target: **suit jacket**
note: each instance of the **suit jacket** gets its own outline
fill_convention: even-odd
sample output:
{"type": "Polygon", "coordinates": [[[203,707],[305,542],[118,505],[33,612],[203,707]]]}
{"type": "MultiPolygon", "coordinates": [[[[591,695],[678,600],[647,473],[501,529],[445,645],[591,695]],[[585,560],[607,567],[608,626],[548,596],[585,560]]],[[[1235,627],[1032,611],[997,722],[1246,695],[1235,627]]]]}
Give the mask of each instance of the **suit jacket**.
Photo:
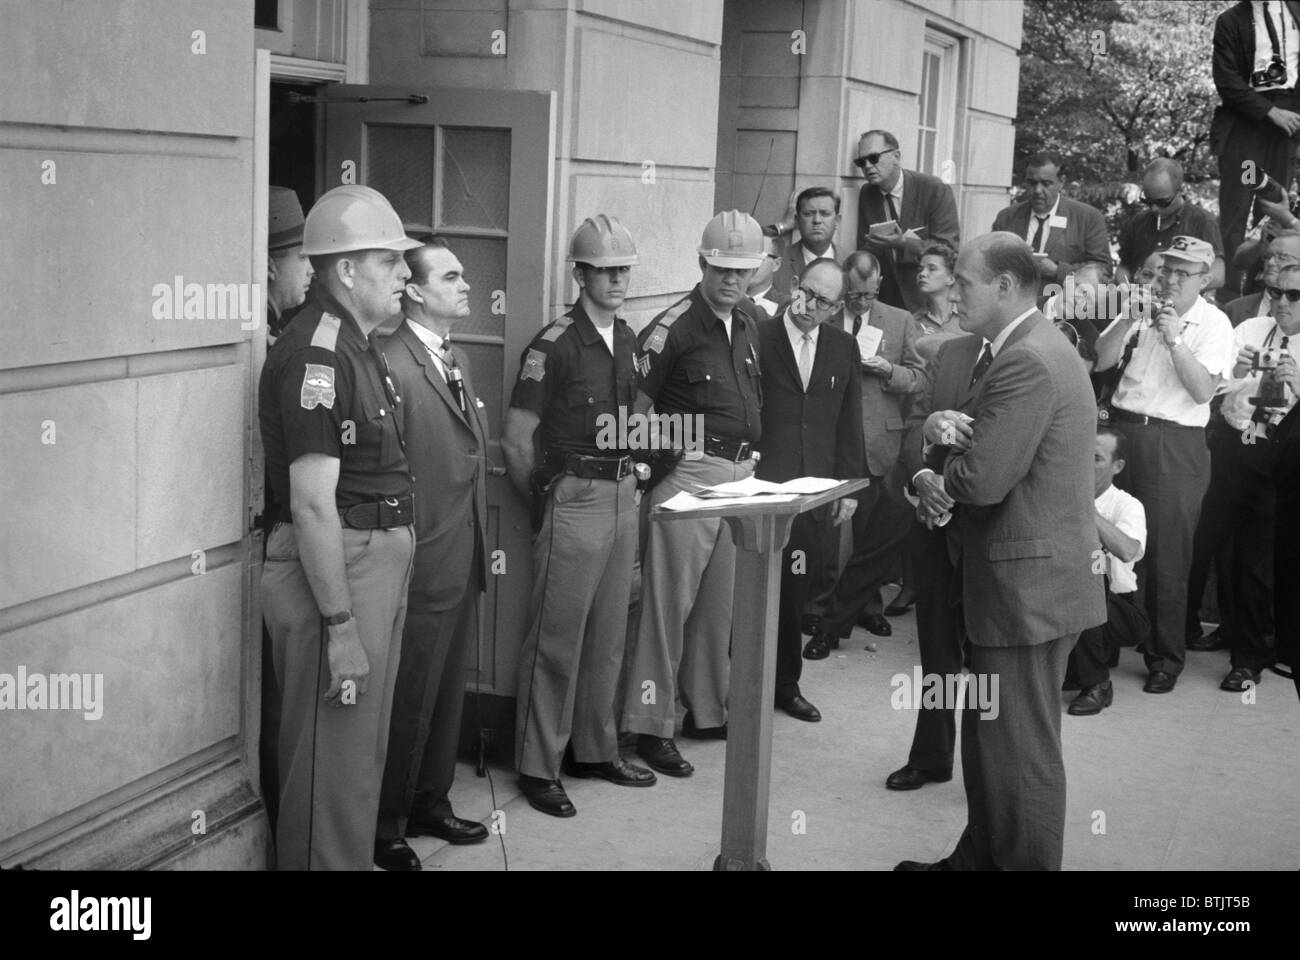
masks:
{"type": "Polygon", "coordinates": [[[820,330],[808,389],[805,393],[785,326],[783,310],[776,317],[758,323],[763,373],[762,439],[759,445],[762,455],[755,472],[760,479],[778,482],[805,476],[850,479],[865,476],[860,377],[860,354],[853,336],[824,324],[820,330]]]}
{"type": "Polygon", "coordinates": [[[954,409],[973,415],[975,391],[968,386],[982,347],[983,337],[962,333],[939,343],[934,359],[929,365],[925,387],[915,398],[906,423],[906,433],[901,447],[899,460],[904,479],[909,485],[913,476],[926,465],[923,455],[924,441],[922,431],[925,421],[931,413],[937,410],[954,409]]]}
{"type": "Polygon", "coordinates": [[[404,320],[394,334],[380,343],[402,398],[403,434],[414,483],[415,560],[408,595],[408,610],[433,614],[459,605],[472,578],[480,591],[486,587],[486,521],[487,431],[464,355],[453,346],[452,351],[461,369],[470,416],[462,415],[448,385],[423,344],[404,320]]]}
{"type": "Polygon", "coordinates": [[[1223,310],[1235,329],[1243,320],[1259,316],[1264,297],[1264,290],[1257,293],[1236,298],[1225,305],[1223,310]]]}
{"type": "MultiPolygon", "coordinates": [[[[1267,113],[1276,104],[1251,88],[1249,78],[1254,67],[1255,33],[1252,8],[1249,0],[1242,0],[1216,18],[1212,49],[1212,76],[1222,103],[1215,109],[1210,129],[1211,148],[1216,155],[1220,154],[1236,120],[1254,124],[1267,123],[1267,113]]],[[[1300,25],[1300,3],[1287,0],[1286,6],[1300,25]]]]}
{"type": "MultiPolygon", "coordinates": [[[[1055,282],[1062,285],[1066,277],[1084,262],[1111,263],[1108,232],[1103,215],[1092,206],[1061,195],[1056,215],[1067,220],[1064,228],[1050,227],[1044,251],[1058,266],[1055,282]]],[[[993,231],[1010,231],[1022,237],[1027,235],[1033,216],[1030,202],[1026,200],[1003,209],[996,216],[992,227],[993,231]]]]}
{"type": "Polygon", "coordinates": [[[1092,570],[1100,546],[1095,520],[1093,453],[1096,425],[1096,405],[1085,367],[1070,343],[1037,311],[1015,328],[977,385],[972,409],[973,445],[969,451],[951,453],[944,465],[945,490],[961,507],[953,513],[961,539],[965,620],[970,642],[985,646],[1007,647],[1039,644],[1104,623],[1107,617],[1103,577],[1092,570]]]}
{"type": "MultiPolygon", "coordinates": [[[[909,313],[876,300],[869,311],[867,323],[882,330],[882,348],[877,352],[894,366],[888,380],[859,368],[862,402],[862,418],[868,468],[872,476],[893,478],[905,427],[904,406],[909,396],[922,392],[928,383],[925,364],[917,348],[921,329],[909,313]]],[[[844,313],[842,309],[826,321],[826,325],[842,331],[844,313]]]]}
{"type": "Polygon", "coordinates": [[[903,170],[903,208],[897,212],[900,227],[904,229],[925,227],[920,244],[898,248],[895,256],[889,256],[891,248],[866,242],[870,225],[890,220],[884,197],[876,186],[864,184],[859,193],[858,212],[857,249],[870,251],[882,260],[883,276],[879,300],[912,313],[926,306],[926,298],[917,287],[916,275],[920,260],[920,250],[934,240],[944,240],[956,249],[959,241],[959,224],[955,201],[950,187],[938,178],[914,171],[903,170]]]}
{"type": "MultiPolygon", "coordinates": [[[[806,266],[803,256],[802,241],[796,242],[787,243],[779,268],[773,273],[771,298],[778,302],[789,300],[792,296],[795,281],[802,273],[806,266]]],[[[838,259],[842,261],[844,252],[836,248],[838,259]]],[[[827,256],[829,257],[831,251],[828,247],[827,256]]]]}

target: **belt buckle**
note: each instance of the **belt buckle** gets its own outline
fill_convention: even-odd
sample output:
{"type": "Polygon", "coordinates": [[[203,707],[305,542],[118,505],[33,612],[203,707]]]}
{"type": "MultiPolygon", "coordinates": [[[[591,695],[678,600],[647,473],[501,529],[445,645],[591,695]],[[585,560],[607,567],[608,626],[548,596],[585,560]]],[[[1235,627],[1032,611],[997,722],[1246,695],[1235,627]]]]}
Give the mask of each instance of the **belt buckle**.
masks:
{"type": "Polygon", "coordinates": [[[631,457],[627,455],[619,456],[617,463],[615,481],[620,481],[630,474],[631,470],[631,457]]]}
{"type": "Polygon", "coordinates": [[[751,452],[751,443],[743,440],[740,444],[735,457],[734,462],[741,462],[750,458],[751,452]]]}

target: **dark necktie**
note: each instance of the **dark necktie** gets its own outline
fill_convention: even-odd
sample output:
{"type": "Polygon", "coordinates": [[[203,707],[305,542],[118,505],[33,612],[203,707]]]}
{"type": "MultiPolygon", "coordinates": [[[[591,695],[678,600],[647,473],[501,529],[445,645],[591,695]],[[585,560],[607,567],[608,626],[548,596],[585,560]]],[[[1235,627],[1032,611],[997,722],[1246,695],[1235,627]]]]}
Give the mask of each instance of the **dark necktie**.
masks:
{"type": "Polygon", "coordinates": [[[1044,215],[1035,217],[1037,223],[1030,245],[1034,253],[1041,252],[1041,247],[1045,226],[1048,216],[1044,215]]]}
{"type": "Polygon", "coordinates": [[[993,361],[993,356],[990,344],[986,342],[974,368],[971,377],[969,386],[974,387],[986,371],[993,361]]]}
{"type": "Polygon", "coordinates": [[[444,343],[437,355],[444,365],[445,377],[448,386],[462,413],[468,417],[468,410],[462,375],[455,357],[448,345],[444,343]]]}
{"type": "Polygon", "coordinates": [[[853,336],[857,336],[861,328],[863,321],[863,315],[858,315],[853,318],[852,332],[853,336]]]}
{"type": "MultiPolygon", "coordinates": [[[[897,223],[899,219],[897,209],[892,194],[886,192],[884,195],[888,210],[890,219],[897,223]]],[[[897,248],[891,248],[890,253],[890,258],[892,262],[897,263],[898,256],[898,252],[897,248]]],[[[898,227],[902,227],[901,222],[898,227]]]]}

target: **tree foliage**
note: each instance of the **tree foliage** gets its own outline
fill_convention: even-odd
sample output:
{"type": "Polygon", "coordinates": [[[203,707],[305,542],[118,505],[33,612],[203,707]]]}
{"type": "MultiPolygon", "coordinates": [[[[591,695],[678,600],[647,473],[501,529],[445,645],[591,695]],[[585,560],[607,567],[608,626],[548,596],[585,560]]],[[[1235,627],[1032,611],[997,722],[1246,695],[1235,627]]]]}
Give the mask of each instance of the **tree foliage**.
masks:
{"type": "Polygon", "coordinates": [[[1182,164],[1190,184],[1218,176],[1215,161],[1209,149],[1209,125],[1218,98],[1210,75],[1214,20],[1230,1],[1180,2],[1173,0],[1025,0],[1016,145],[1017,171],[1037,150],[1054,149],[1066,159],[1068,179],[1097,184],[1130,183],[1153,157],[1170,156],[1182,164]]]}

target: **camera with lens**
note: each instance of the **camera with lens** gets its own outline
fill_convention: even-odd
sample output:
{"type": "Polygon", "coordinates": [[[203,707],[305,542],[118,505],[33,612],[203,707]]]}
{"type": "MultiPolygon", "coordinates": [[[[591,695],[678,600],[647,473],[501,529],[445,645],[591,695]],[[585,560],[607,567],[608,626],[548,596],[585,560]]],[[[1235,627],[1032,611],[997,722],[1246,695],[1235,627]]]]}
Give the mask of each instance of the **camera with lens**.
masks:
{"type": "Polygon", "coordinates": [[[1275,370],[1278,364],[1278,351],[1270,347],[1255,353],[1251,368],[1254,372],[1275,370]]]}
{"type": "Polygon", "coordinates": [[[1286,68],[1280,57],[1275,54],[1268,65],[1264,70],[1253,71],[1250,76],[1250,84],[1255,87],[1271,85],[1286,81],[1286,68]]]}

